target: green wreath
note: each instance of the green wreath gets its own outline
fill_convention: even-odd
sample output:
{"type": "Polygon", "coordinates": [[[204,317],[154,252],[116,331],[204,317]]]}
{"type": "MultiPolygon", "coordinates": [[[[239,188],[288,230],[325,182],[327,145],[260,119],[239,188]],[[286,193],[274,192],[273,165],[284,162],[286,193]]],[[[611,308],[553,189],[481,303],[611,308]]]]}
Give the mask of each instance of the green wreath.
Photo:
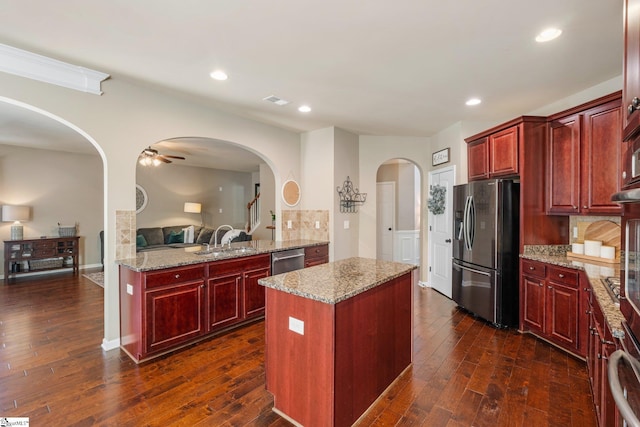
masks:
{"type": "Polygon", "coordinates": [[[439,185],[433,185],[430,190],[430,197],[427,204],[428,210],[435,215],[443,214],[445,210],[446,194],[446,187],[439,185]]]}

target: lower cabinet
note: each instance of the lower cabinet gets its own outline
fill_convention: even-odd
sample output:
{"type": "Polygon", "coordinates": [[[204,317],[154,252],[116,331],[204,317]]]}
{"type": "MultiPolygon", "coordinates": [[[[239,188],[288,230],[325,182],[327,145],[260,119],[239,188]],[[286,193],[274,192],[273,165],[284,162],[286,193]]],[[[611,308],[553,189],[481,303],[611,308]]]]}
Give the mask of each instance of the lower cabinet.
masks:
{"type": "Polygon", "coordinates": [[[522,273],[521,284],[522,297],[521,302],[521,329],[532,332],[539,336],[580,356],[585,357],[586,342],[581,346],[581,337],[579,333],[580,323],[580,306],[579,277],[577,271],[530,260],[521,260],[521,269],[522,273]]]}
{"type": "Polygon", "coordinates": [[[588,312],[590,320],[588,349],[586,357],[595,408],[599,426],[604,427],[619,425],[618,418],[618,413],[610,390],[608,385],[607,368],[608,358],[619,346],[617,342],[613,337],[609,328],[606,323],[602,312],[597,302],[591,299],[588,312]]]}
{"type": "Polygon", "coordinates": [[[326,263],[328,263],[329,259],[328,249],[328,245],[316,245],[318,246],[305,247],[305,262],[304,264],[305,268],[326,263]]]}
{"type": "Polygon", "coordinates": [[[265,301],[265,289],[257,283],[259,279],[270,275],[270,254],[252,256],[147,272],[136,272],[124,267],[120,267],[120,306],[121,318],[120,325],[121,347],[137,362],[154,357],[226,328],[264,315],[265,301]]]}

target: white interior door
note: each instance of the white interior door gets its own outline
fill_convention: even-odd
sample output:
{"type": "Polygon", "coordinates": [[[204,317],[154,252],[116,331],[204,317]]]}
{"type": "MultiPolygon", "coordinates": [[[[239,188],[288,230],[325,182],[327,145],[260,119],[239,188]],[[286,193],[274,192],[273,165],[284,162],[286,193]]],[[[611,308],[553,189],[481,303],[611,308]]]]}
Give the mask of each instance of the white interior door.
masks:
{"type": "Polygon", "coordinates": [[[395,222],[395,182],[379,182],[377,185],[377,205],[376,209],[377,221],[377,259],[388,261],[393,261],[394,232],[395,222]]]}
{"type": "Polygon", "coordinates": [[[455,167],[451,167],[443,168],[429,173],[429,188],[434,185],[440,185],[446,187],[446,201],[444,214],[435,215],[430,212],[428,216],[429,226],[429,280],[430,286],[447,297],[452,298],[452,251],[453,217],[453,198],[452,191],[455,184],[455,167]]]}

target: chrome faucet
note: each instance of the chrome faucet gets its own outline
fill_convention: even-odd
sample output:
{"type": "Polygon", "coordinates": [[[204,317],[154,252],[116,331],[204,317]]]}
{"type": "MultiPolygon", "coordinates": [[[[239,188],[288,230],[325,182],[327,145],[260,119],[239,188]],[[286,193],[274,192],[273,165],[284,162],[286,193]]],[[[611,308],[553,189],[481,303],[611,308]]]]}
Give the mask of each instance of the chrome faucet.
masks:
{"type": "MultiPolygon", "coordinates": [[[[233,231],[234,229],[232,226],[228,225],[221,225],[215,230],[214,239],[214,248],[217,247],[218,233],[219,230],[224,227],[228,227],[230,231],[233,231]]],[[[230,238],[228,245],[229,249],[231,246],[231,240],[230,238]]],[[[221,242],[221,247],[225,246],[222,243],[222,237],[220,238],[221,242]]]]}

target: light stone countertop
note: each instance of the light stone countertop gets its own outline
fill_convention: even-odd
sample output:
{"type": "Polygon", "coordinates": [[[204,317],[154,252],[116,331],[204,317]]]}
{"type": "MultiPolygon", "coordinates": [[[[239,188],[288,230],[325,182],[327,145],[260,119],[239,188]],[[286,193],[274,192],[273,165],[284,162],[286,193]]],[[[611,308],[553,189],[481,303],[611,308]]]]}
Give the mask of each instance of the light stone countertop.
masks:
{"type": "Polygon", "coordinates": [[[414,270],[418,267],[414,265],[355,257],[265,278],[258,281],[260,285],[328,304],[336,304],[414,270]]]}
{"type": "Polygon", "coordinates": [[[148,271],[208,262],[276,252],[292,249],[324,245],[330,243],[326,241],[304,240],[276,241],[266,240],[255,240],[242,242],[232,243],[230,248],[252,248],[253,250],[243,254],[231,252],[224,252],[218,255],[209,254],[205,255],[198,255],[193,252],[204,250],[206,247],[198,245],[184,248],[166,249],[151,251],[146,251],[138,253],[135,258],[131,258],[116,260],[117,264],[138,272],[148,271]]]}
{"type": "Polygon", "coordinates": [[[620,277],[620,264],[602,265],[567,258],[566,253],[571,246],[559,245],[541,246],[525,246],[524,253],[520,256],[523,258],[574,269],[584,271],[592,286],[593,294],[601,308],[607,323],[614,337],[619,338],[624,338],[624,333],[621,324],[624,319],[619,307],[611,297],[603,280],[609,277],[620,277]]]}

